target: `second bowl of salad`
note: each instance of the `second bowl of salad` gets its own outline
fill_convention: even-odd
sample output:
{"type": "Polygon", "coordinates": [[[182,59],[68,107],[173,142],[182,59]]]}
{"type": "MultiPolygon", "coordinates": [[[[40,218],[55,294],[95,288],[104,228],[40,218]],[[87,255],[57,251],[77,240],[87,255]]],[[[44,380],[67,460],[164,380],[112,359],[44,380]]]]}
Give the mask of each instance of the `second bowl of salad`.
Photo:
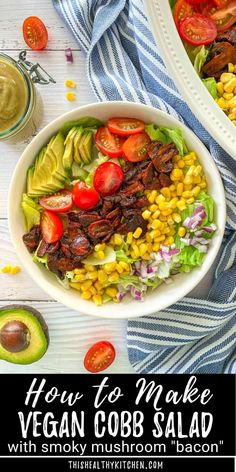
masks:
{"type": "Polygon", "coordinates": [[[151,107],[125,102],[111,102],[89,105],[63,115],[41,131],[24,152],[15,171],[11,184],[9,198],[9,218],[11,235],[19,257],[35,281],[52,297],[77,311],[98,316],[126,318],[140,316],[160,310],[172,304],[185,295],[201,280],[211,266],[217,254],[223,236],[225,221],[225,201],[222,183],[214,162],[206,149],[193,133],[173,118],[151,107]]]}

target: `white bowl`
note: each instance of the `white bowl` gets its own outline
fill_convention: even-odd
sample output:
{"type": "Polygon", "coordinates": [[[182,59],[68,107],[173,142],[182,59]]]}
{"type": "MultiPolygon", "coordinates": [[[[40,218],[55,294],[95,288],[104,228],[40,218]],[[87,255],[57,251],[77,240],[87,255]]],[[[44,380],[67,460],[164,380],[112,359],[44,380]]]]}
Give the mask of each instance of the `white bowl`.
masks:
{"type": "Polygon", "coordinates": [[[173,17],[169,2],[168,0],[152,0],[144,2],[154,37],[159,45],[162,56],[173,80],[176,86],[192,111],[205,128],[222,147],[227,152],[236,160],[236,128],[225,114],[216,103],[202,82],[195,70],[187,54],[177,30],[173,17]]]}
{"type": "Polygon", "coordinates": [[[22,263],[35,282],[49,295],[66,306],[85,314],[108,318],[128,318],[141,316],[156,312],[171,305],[183,297],[195,287],[205,275],[212,265],[221,244],[225,223],[225,200],[224,191],[220,176],[216,166],[208,151],[196,136],[185,126],[167,114],[151,107],[135,103],[114,101],[92,104],[71,111],[59,117],[42,130],[38,134],[27,147],[23,153],[16,167],[10,184],[8,212],[11,237],[17,253],[22,263]],[[182,129],[189,150],[195,150],[204,168],[208,184],[209,192],[216,202],[216,222],[218,229],[202,266],[187,274],[179,274],[174,277],[174,282],[169,285],[163,284],[156,290],[148,294],[144,302],[129,301],[116,304],[111,302],[98,307],[90,301],[83,300],[77,291],[64,289],[58,282],[53,274],[33,262],[31,257],[21,238],[25,232],[23,215],[20,206],[22,194],[26,187],[26,173],[28,168],[32,163],[36,155],[40,150],[66,121],[89,115],[105,121],[112,116],[128,116],[138,118],[148,123],[152,122],[169,127],[178,127],[182,129]]]}

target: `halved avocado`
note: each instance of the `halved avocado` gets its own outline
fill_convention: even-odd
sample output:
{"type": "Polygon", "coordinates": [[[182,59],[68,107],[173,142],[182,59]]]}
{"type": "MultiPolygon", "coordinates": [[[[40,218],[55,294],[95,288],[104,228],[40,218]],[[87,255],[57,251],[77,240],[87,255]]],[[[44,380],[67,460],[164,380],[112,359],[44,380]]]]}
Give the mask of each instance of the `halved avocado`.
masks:
{"type": "Polygon", "coordinates": [[[46,353],[49,343],[49,336],[47,324],[41,314],[36,310],[26,305],[10,305],[0,308],[0,359],[13,363],[20,364],[30,364],[39,360],[46,353]]]}

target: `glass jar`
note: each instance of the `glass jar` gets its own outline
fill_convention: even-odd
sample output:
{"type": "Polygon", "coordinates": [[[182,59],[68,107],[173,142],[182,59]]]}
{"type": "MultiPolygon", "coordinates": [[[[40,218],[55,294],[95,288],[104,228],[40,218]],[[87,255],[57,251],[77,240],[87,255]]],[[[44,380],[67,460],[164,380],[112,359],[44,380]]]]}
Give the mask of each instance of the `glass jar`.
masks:
{"type": "Polygon", "coordinates": [[[24,128],[30,119],[35,108],[36,98],[36,93],[34,85],[26,69],[20,64],[6,54],[0,53],[0,140],[14,136],[24,128]]]}

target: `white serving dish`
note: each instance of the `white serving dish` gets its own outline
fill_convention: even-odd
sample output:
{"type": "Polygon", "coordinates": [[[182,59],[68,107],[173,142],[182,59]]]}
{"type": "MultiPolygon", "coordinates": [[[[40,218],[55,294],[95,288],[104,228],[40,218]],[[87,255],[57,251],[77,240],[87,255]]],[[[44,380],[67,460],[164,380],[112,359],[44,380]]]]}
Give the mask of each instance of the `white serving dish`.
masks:
{"type": "Polygon", "coordinates": [[[120,102],[115,101],[91,104],[71,111],[54,120],[41,131],[37,135],[25,149],[16,167],[10,184],[8,212],[11,237],[17,253],[22,263],[32,278],[48,295],[70,308],[85,314],[108,318],[128,318],[146,315],[163,309],[179,300],[192,290],[201,280],[211,267],[220,247],[223,236],[226,216],[224,191],[221,179],[215,163],[206,148],[196,136],[185,126],[172,117],[154,108],[140,104],[129,102],[120,102]],[[24,219],[20,206],[22,194],[25,190],[26,184],[26,171],[43,145],[48,142],[51,136],[56,133],[63,123],[89,115],[105,121],[112,116],[126,116],[135,117],[148,122],[154,122],[163,126],[172,127],[178,127],[182,129],[187,144],[190,150],[196,151],[200,161],[204,167],[209,191],[216,203],[216,222],[218,229],[202,266],[188,274],[178,274],[174,279],[174,283],[168,285],[164,284],[154,291],[149,293],[144,302],[129,301],[118,304],[108,303],[98,307],[89,301],[83,300],[75,290],[67,290],[61,286],[53,274],[33,262],[31,257],[21,238],[25,232],[24,219]]]}
{"type": "Polygon", "coordinates": [[[170,5],[168,0],[148,0],[144,2],[154,37],[160,47],[160,51],[167,68],[179,91],[192,111],[205,128],[222,147],[227,152],[236,160],[236,128],[216,103],[201,81],[189,59],[175,25],[170,5]]]}

